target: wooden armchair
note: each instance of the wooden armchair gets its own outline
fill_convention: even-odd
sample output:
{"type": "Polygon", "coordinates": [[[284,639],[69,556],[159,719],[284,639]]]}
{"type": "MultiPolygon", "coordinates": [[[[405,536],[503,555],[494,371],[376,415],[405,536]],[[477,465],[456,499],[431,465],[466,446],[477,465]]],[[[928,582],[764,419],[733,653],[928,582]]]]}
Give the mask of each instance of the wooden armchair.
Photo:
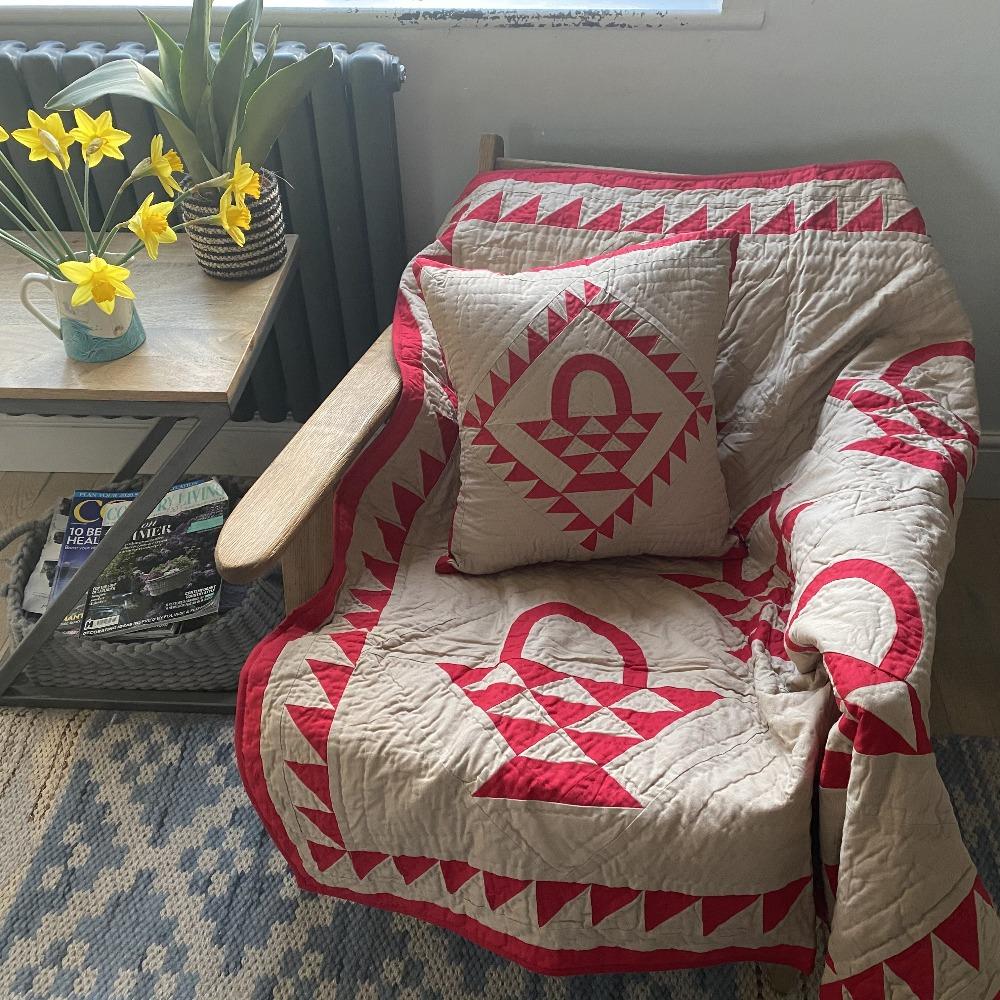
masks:
{"type": "MultiPolygon", "coordinates": [[[[248,583],[282,563],[286,608],[291,610],[310,598],[322,585],[331,570],[333,549],[332,514],[333,494],[342,475],[392,412],[402,385],[392,349],[391,332],[388,328],[327,398],[243,498],[225,524],[216,549],[216,561],[223,578],[235,583],[248,583]]],[[[479,172],[503,169],[561,167],[576,165],[504,157],[504,142],[498,134],[484,134],[479,144],[479,172]]]]}
{"type": "MultiPolygon", "coordinates": [[[[332,508],[333,496],[339,479],[392,412],[402,385],[392,350],[391,329],[386,329],[246,494],[226,522],[217,545],[216,561],[223,578],[235,583],[248,583],[282,563],[286,608],[292,610],[317,592],[329,574],[333,555],[332,508]]],[[[485,134],[480,141],[479,171],[510,167],[552,165],[534,161],[503,159],[503,138],[485,134]]]]}

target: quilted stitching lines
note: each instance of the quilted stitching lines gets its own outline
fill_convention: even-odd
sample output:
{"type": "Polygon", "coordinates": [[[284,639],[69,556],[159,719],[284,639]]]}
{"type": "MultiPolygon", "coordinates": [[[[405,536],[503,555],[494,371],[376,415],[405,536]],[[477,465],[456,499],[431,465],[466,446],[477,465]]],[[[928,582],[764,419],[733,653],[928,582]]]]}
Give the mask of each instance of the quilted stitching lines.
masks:
{"type": "Polygon", "coordinates": [[[454,663],[438,664],[471,702],[485,712],[513,752],[474,794],[478,797],[545,801],[577,806],[639,808],[644,805],[607,770],[607,766],[629,750],[659,735],[666,727],[722,698],[718,692],[666,686],[649,686],[646,657],[633,638],[614,625],[567,603],[549,602],[526,610],[512,623],[496,664],[478,668],[454,663]],[[532,657],[526,648],[532,630],[554,616],[571,620],[612,645],[622,663],[621,681],[602,679],[554,668],[532,657]]]}
{"type": "Polygon", "coordinates": [[[562,532],[579,533],[580,546],[594,552],[602,537],[612,539],[618,526],[632,524],[636,502],[652,506],[655,483],[670,484],[674,464],[686,461],[689,440],[698,440],[714,412],[698,373],[665,336],[626,304],[590,280],[582,280],[559,293],[517,336],[484,378],[463,417],[463,428],[477,430],[470,438],[471,445],[486,450],[485,459],[524,501],[554,517],[562,532]],[[624,367],[606,356],[590,352],[572,353],[552,372],[538,362],[556,340],[583,326],[592,331],[595,320],[635,350],[624,356],[646,369],[624,367]],[[684,406],[680,419],[669,425],[665,414],[634,405],[633,379],[649,384],[650,374],[681,396],[684,406]],[[538,398],[548,398],[548,416],[510,420],[497,412],[506,399],[516,399],[515,405],[537,406],[538,398]],[[608,403],[581,408],[574,404],[574,389],[585,379],[603,384],[608,403]]]}

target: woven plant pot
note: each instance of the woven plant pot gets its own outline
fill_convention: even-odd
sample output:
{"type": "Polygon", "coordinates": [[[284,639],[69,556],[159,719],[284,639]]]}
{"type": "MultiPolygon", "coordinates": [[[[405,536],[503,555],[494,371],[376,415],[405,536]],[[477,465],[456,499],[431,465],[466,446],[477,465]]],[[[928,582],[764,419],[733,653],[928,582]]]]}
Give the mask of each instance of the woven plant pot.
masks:
{"type": "MultiPolygon", "coordinates": [[[[257,199],[248,198],[247,205],[251,214],[251,224],[245,235],[245,245],[241,247],[219,226],[191,226],[185,230],[189,236],[197,259],[205,272],[212,277],[228,280],[242,280],[270,274],[281,266],[286,256],[285,224],[276,175],[267,169],[261,170],[261,196],[257,199]]],[[[204,197],[200,193],[182,201],[181,212],[184,222],[213,215],[219,211],[218,190],[204,197]]]]}

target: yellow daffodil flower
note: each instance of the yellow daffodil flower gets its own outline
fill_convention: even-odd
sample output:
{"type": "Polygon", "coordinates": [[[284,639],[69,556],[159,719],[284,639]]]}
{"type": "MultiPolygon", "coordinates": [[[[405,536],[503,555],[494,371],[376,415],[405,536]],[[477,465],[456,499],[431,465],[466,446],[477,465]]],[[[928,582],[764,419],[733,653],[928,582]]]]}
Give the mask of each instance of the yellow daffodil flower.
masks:
{"type": "Polygon", "coordinates": [[[154,175],[158,178],[166,193],[170,195],[181,190],[180,184],[173,178],[173,174],[182,172],[184,168],[180,156],[172,149],[163,153],[163,136],[158,134],[153,136],[151,141],[148,172],[154,175]]]}
{"type": "Polygon", "coordinates": [[[251,221],[251,215],[245,204],[241,204],[231,198],[227,190],[220,199],[218,218],[218,223],[239,247],[245,245],[245,230],[249,228],[251,221]]]}
{"type": "Polygon", "coordinates": [[[245,206],[247,196],[257,199],[260,197],[260,174],[254,170],[249,163],[244,163],[242,159],[242,151],[239,147],[236,152],[232,176],[228,186],[227,191],[238,205],[245,206]]]}
{"type": "Polygon", "coordinates": [[[0,142],[6,142],[10,137],[9,133],[0,125],[0,142]]]}
{"type": "Polygon", "coordinates": [[[127,268],[111,264],[100,257],[92,257],[89,262],[73,261],[62,262],[58,266],[62,274],[77,285],[71,300],[72,306],[76,307],[92,301],[104,312],[109,315],[113,312],[116,297],[134,299],[135,295],[124,283],[131,273],[127,268]]]}
{"type": "Polygon", "coordinates": [[[154,196],[151,192],[145,199],[137,211],[128,222],[127,228],[144,243],[148,256],[155,261],[158,255],[158,247],[160,243],[175,243],[178,237],[166,220],[175,206],[172,202],[163,202],[155,205],[151,204],[154,196]]]}
{"type": "Polygon", "coordinates": [[[81,145],[85,162],[92,168],[98,165],[105,156],[119,160],[125,159],[119,147],[132,138],[130,134],[113,126],[111,112],[106,110],[95,119],[81,109],[73,109],[76,126],[67,133],[81,145]]]}
{"type": "Polygon", "coordinates": [[[60,170],[67,170],[69,163],[69,148],[73,140],[65,129],[63,121],[57,112],[53,112],[44,119],[33,110],[28,110],[27,115],[29,127],[15,130],[12,134],[13,138],[29,149],[29,160],[34,161],[47,159],[60,170]]]}

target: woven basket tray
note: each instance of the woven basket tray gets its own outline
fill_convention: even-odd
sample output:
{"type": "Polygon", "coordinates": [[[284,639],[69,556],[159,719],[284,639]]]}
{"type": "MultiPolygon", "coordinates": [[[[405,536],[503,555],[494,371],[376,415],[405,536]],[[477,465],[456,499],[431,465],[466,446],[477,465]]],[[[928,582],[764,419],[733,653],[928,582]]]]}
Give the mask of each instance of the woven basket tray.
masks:
{"type": "MultiPolygon", "coordinates": [[[[163,640],[136,642],[85,639],[56,632],[32,657],[20,677],[34,685],[158,690],[235,691],[240,671],[253,646],[279,623],[283,617],[282,588],[277,578],[266,578],[248,586],[241,606],[230,609],[202,627],[163,640]]],[[[30,630],[34,621],[21,609],[25,585],[36,564],[47,537],[49,518],[25,523],[0,536],[0,551],[20,536],[24,539],[12,562],[10,579],[6,589],[8,619],[12,641],[16,647],[30,630]]],[[[235,502],[249,484],[220,477],[220,482],[235,502]]],[[[116,484],[116,488],[139,488],[141,481],[116,484]]]]}

